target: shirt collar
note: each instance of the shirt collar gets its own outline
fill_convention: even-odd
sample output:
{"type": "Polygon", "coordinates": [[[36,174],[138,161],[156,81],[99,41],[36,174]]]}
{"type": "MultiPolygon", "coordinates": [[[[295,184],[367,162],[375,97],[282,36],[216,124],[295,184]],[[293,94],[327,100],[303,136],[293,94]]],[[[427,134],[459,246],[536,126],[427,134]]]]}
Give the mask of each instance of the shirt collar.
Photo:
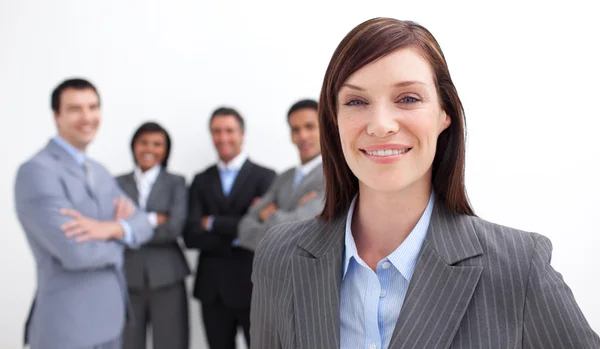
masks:
{"type": "MultiPolygon", "coordinates": [[[[432,190],[428,203],[421,217],[411,232],[403,242],[387,258],[397,270],[403,275],[406,280],[410,282],[414,271],[421,248],[426,236],[434,206],[435,196],[432,190]]],[[[342,278],[345,278],[351,259],[354,258],[357,263],[367,265],[362,260],[358,254],[356,245],[351,230],[351,224],[355,206],[358,195],[356,195],[351,203],[346,220],[345,237],[345,248],[343,266],[343,274],[342,278]]]]}
{"type": "Polygon", "coordinates": [[[310,172],[322,163],[322,157],[323,156],[319,155],[314,158],[306,163],[301,165],[297,168],[297,171],[300,171],[304,177],[310,173],[310,172]]]}
{"type": "Polygon", "coordinates": [[[143,180],[150,184],[155,182],[161,170],[162,167],[159,163],[151,168],[144,172],[138,167],[140,166],[136,166],[134,170],[134,175],[137,182],[140,183],[141,180],[143,180]]]}
{"type": "Polygon", "coordinates": [[[73,157],[77,164],[82,165],[83,165],[87,158],[87,156],[82,152],[69,143],[57,134],[52,140],[64,150],[71,156],[73,157]]]}
{"type": "Polygon", "coordinates": [[[240,171],[241,168],[248,158],[246,154],[242,152],[226,164],[226,163],[221,160],[217,161],[217,166],[220,171],[228,170],[229,171],[240,171]]]}

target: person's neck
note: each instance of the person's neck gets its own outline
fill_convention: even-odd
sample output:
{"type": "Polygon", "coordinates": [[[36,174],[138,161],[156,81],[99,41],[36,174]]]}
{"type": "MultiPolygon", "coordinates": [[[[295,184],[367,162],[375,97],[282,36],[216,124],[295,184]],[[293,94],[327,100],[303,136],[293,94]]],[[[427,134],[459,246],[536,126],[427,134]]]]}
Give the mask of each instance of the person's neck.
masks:
{"type": "Polygon", "coordinates": [[[220,161],[226,165],[228,165],[236,158],[242,153],[240,152],[230,157],[224,158],[220,158],[220,161]]]}
{"type": "Polygon", "coordinates": [[[87,145],[79,145],[69,140],[62,135],[61,135],[59,131],[58,135],[62,140],[70,145],[82,153],[86,154],[87,145]]]}
{"type": "Polygon", "coordinates": [[[396,250],[412,231],[425,211],[431,195],[431,180],[424,180],[404,189],[400,192],[384,192],[376,191],[359,183],[359,196],[352,219],[352,232],[359,255],[374,271],[378,262],[396,250]]]}
{"type": "Polygon", "coordinates": [[[304,165],[315,159],[322,154],[318,154],[316,155],[311,158],[304,160],[301,158],[301,165],[304,165]]]}

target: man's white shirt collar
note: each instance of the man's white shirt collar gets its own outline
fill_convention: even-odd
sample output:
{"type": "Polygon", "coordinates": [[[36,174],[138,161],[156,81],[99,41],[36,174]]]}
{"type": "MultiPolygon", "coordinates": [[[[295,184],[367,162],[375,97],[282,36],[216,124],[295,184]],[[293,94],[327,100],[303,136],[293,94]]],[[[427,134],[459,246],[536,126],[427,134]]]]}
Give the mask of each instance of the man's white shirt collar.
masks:
{"type": "Polygon", "coordinates": [[[136,166],[134,170],[134,175],[137,183],[142,183],[153,184],[156,180],[159,174],[161,169],[161,166],[162,165],[158,164],[144,172],[138,167],[140,166],[136,166]]]}
{"type": "Polygon", "coordinates": [[[297,171],[300,171],[304,177],[305,176],[309,174],[309,173],[322,163],[322,157],[323,156],[319,155],[313,159],[304,164],[301,165],[297,167],[297,171]]]}
{"type": "Polygon", "coordinates": [[[247,154],[246,154],[242,152],[234,158],[228,163],[227,164],[220,160],[217,162],[217,166],[219,170],[239,171],[248,158],[247,154]]]}

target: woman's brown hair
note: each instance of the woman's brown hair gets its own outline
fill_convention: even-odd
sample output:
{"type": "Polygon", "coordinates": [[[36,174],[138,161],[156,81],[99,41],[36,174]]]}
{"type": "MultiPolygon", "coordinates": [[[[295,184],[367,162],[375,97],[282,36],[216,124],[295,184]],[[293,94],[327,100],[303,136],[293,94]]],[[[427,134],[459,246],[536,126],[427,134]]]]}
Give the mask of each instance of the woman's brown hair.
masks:
{"type": "Polygon", "coordinates": [[[325,207],[319,218],[329,220],[346,212],[358,190],[358,180],[348,166],[343,155],[337,121],[337,96],[340,89],[349,76],[361,68],[401,48],[410,47],[415,49],[431,64],[435,83],[441,106],[451,119],[451,125],[440,134],[432,167],[432,183],[438,198],[442,200],[452,212],[470,215],[474,215],[467,196],[464,181],[466,129],[463,107],[450,75],[445,58],[437,41],[429,31],[417,23],[387,18],[374,18],[357,26],[340,42],[331,59],[324,78],[319,103],[319,121],[325,184],[325,207]]]}

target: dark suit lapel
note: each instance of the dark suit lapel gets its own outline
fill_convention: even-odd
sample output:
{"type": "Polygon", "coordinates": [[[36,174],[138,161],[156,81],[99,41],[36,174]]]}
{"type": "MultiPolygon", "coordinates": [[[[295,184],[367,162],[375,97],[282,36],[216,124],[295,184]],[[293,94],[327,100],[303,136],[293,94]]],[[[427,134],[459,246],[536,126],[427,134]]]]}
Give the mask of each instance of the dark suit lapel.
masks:
{"type": "Polygon", "coordinates": [[[389,348],[394,349],[424,348],[445,349],[450,346],[462,319],[470,302],[483,268],[479,266],[461,266],[456,263],[482,254],[483,252],[472,226],[467,217],[452,214],[438,198],[433,211],[427,236],[422,248],[400,315],[393,333],[389,348]]]}
{"type": "Polygon", "coordinates": [[[211,168],[209,177],[209,181],[208,185],[211,189],[219,207],[223,210],[226,208],[227,199],[224,194],[219,171],[218,167],[216,165],[211,168]]]}
{"type": "Polygon", "coordinates": [[[246,160],[240,169],[235,179],[229,194],[227,198],[230,204],[236,201],[235,199],[239,193],[244,187],[244,185],[250,174],[252,169],[252,163],[248,160],[246,160]]]}
{"type": "Polygon", "coordinates": [[[345,220],[345,216],[330,223],[316,221],[313,229],[304,233],[299,242],[299,246],[303,251],[293,257],[292,268],[293,280],[295,328],[298,348],[327,349],[340,347],[340,293],[345,220]]]}

